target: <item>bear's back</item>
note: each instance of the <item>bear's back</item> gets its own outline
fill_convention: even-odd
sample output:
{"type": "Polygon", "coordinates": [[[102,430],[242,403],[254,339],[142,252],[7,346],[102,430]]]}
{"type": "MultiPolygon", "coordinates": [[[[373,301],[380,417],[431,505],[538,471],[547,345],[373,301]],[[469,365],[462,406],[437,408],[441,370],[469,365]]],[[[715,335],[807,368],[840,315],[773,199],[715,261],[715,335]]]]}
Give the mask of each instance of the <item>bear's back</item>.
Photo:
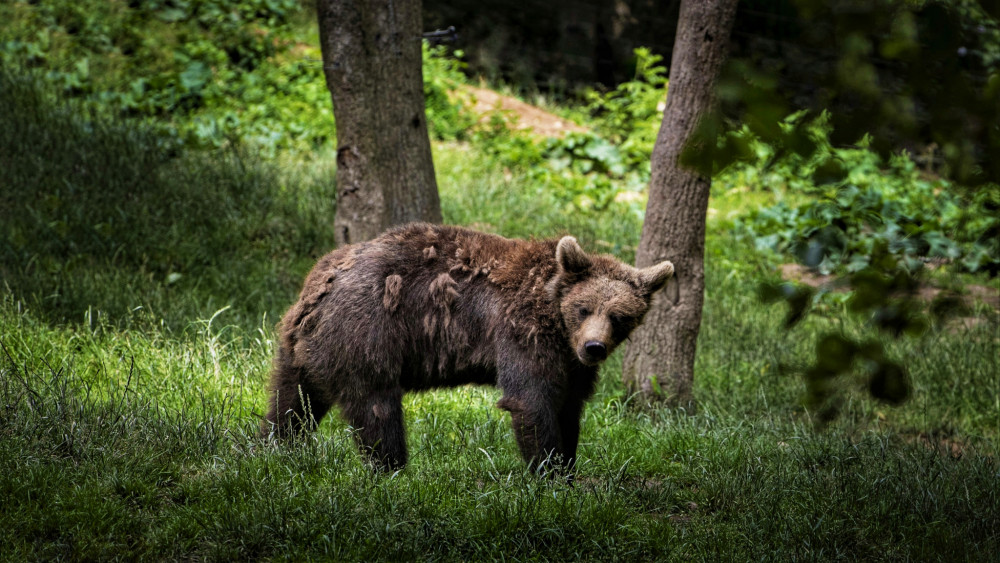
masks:
{"type": "Polygon", "coordinates": [[[306,356],[305,363],[328,373],[347,373],[379,366],[402,366],[403,386],[412,389],[469,382],[488,383],[495,381],[496,343],[512,336],[530,335],[535,342],[545,327],[553,330],[555,310],[547,307],[543,286],[554,271],[554,242],[515,240],[462,228],[418,223],[394,228],[375,239],[336,250],[321,259],[308,278],[299,301],[286,318],[285,333],[300,345],[293,348],[306,356]]]}

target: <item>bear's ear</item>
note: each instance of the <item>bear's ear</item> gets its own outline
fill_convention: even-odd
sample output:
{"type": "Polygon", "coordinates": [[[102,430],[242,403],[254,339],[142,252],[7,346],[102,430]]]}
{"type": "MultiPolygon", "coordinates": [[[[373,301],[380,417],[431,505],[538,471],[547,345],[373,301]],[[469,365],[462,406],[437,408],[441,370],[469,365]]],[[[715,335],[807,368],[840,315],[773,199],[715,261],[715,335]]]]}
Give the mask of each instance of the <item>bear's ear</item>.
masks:
{"type": "Polygon", "coordinates": [[[560,271],[575,273],[581,272],[587,269],[591,266],[591,260],[579,245],[574,237],[570,236],[564,236],[558,243],[556,249],[556,260],[560,271]]]}
{"type": "Polygon", "coordinates": [[[669,261],[663,261],[656,265],[639,270],[639,278],[640,282],[648,293],[652,294],[664,286],[664,285],[674,273],[674,265],[669,261]]]}

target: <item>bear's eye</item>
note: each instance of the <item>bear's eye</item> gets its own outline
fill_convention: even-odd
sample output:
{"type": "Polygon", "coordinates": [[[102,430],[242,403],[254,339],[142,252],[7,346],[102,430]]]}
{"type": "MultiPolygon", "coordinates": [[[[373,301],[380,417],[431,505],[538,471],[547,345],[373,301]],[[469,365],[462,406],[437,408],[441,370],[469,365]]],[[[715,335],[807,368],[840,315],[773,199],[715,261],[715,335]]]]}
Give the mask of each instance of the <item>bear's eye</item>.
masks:
{"type": "Polygon", "coordinates": [[[591,311],[586,307],[580,307],[578,310],[579,318],[583,319],[587,317],[591,314],[591,311]]]}
{"type": "Polygon", "coordinates": [[[634,326],[634,319],[630,317],[614,314],[610,316],[610,320],[615,330],[619,330],[630,331],[634,326]]]}

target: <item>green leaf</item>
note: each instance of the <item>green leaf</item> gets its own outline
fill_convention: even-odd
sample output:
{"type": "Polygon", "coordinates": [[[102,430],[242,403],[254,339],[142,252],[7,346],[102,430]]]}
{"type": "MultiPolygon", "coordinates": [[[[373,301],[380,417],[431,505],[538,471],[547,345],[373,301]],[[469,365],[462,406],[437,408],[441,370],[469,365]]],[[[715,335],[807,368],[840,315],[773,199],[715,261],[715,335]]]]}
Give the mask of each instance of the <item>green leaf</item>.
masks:
{"type": "Polygon", "coordinates": [[[822,185],[833,184],[841,182],[847,177],[847,171],[842,162],[835,158],[830,158],[825,161],[816,168],[812,175],[812,181],[817,185],[822,185]]]}
{"type": "Polygon", "coordinates": [[[186,20],[189,16],[187,12],[180,8],[166,8],[157,13],[157,17],[164,22],[172,23],[186,20]]]}
{"type": "Polygon", "coordinates": [[[834,374],[845,372],[851,368],[858,347],[849,339],[842,335],[836,334],[826,334],[816,343],[816,365],[824,370],[834,374]]]}
{"type": "Polygon", "coordinates": [[[910,396],[910,386],[905,369],[897,363],[883,359],[878,362],[869,382],[869,390],[872,396],[880,400],[897,405],[905,401],[910,396]]]}
{"type": "Polygon", "coordinates": [[[212,71],[207,65],[200,61],[192,61],[187,67],[179,76],[181,85],[184,90],[195,93],[199,92],[212,78],[212,71]]]}

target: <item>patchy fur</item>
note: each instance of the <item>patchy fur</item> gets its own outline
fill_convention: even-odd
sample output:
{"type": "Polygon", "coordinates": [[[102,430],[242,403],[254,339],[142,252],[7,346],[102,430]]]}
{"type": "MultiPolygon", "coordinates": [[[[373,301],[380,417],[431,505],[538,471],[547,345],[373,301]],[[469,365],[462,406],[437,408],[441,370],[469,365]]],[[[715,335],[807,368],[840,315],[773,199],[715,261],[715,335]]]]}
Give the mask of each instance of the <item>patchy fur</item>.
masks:
{"type": "Polygon", "coordinates": [[[400,296],[400,291],[402,284],[402,278],[398,275],[394,274],[387,277],[385,281],[385,289],[383,299],[383,305],[387,311],[394,312],[398,308],[400,296]]]}
{"type": "Polygon", "coordinates": [[[593,391],[599,365],[643,319],[652,295],[674,273],[669,261],[640,271],[611,257],[586,254],[572,237],[541,241],[514,240],[466,229],[415,223],[392,229],[374,240],[338,249],[322,258],[307,277],[298,302],[289,309],[280,326],[280,345],[271,379],[270,408],[261,432],[286,437],[313,426],[336,404],[353,428],[360,447],[380,470],[403,467],[407,458],[401,401],[403,392],[472,383],[497,385],[503,392],[497,406],[510,413],[514,434],[524,459],[533,467],[549,458],[571,467],[575,459],[583,404],[593,391]]]}

